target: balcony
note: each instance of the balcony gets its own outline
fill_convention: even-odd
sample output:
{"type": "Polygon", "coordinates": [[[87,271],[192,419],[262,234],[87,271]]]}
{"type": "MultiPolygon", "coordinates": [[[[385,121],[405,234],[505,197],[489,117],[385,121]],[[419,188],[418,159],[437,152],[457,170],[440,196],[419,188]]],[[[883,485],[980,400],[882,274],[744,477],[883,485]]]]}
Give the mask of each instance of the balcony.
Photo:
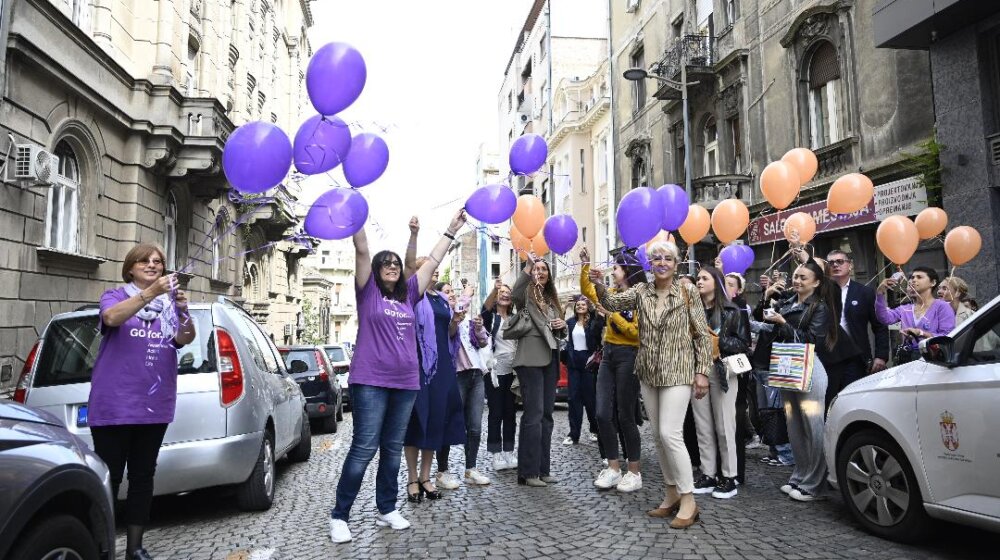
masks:
{"type": "MultiPolygon", "coordinates": [[[[713,66],[717,60],[716,43],[715,37],[707,35],[686,35],[675,40],[672,46],[666,50],[662,59],[655,63],[651,68],[652,72],[662,77],[673,80],[678,81],[681,73],[682,63],[686,65],[689,79],[696,76],[710,74],[714,72],[713,66]]],[[[659,99],[668,99],[679,98],[680,94],[675,89],[665,86],[653,94],[659,99]]]]}
{"type": "Polygon", "coordinates": [[[743,175],[717,175],[692,179],[692,202],[700,204],[710,210],[723,200],[733,198],[741,200],[750,205],[753,189],[753,183],[751,177],[743,175]]]}
{"type": "Polygon", "coordinates": [[[842,174],[858,170],[854,160],[853,147],[859,140],[855,137],[850,137],[814,150],[816,156],[818,160],[818,170],[813,182],[824,182],[842,174]]]}

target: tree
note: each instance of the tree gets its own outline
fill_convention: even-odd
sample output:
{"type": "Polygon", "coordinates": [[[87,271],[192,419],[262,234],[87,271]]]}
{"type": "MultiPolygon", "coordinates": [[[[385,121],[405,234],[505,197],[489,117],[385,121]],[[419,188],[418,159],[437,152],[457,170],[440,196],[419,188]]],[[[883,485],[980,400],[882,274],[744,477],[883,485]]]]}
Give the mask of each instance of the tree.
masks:
{"type": "Polygon", "coordinates": [[[441,275],[439,281],[445,283],[451,283],[451,268],[449,264],[441,275]]]}
{"type": "Polygon", "coordinates": [[[312,302],[308,299],[304,299],[302,305],[302,310],[304,321],[304,330],[302,334],[300,342],[307,344],[326,344],[323,334],[323,329],[321,323],[321,318],[317,309],[314,309],[312,302]]]}

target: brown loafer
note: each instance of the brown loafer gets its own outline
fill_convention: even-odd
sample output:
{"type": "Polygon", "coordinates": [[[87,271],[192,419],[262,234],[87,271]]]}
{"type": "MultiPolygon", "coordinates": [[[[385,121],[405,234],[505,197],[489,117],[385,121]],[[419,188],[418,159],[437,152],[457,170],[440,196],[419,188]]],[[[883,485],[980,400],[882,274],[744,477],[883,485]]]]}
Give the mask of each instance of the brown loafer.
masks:
{"type": "Polygon", "coordinates": [[[647,515],[651,517],[658,518],[666,518],[676,514],[679,510],[680,506],[680,502],[679,501],[674,504],[668,507],[658,507],[654,509],[647,511],[647,515]]]}
{"type": "Polygon", "coordinates": [[[693,525],[698,520],[700,516],[700,512],[696,506],[695,510],[691,517],[687,518],[675,517],[669,524],[671,528],[678,529],[685,529],[693,525]]]}

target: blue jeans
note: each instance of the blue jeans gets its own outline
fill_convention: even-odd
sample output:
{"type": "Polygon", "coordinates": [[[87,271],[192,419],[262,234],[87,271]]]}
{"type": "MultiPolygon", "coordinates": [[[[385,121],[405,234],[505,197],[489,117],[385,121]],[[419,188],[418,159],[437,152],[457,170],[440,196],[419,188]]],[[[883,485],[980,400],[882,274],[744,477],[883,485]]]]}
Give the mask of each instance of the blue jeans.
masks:
{"type": "Polygon", "coordinates": [[[567,365],[568,375],[568,405],[569,437],[575,442],[579,442],[581,434],[584,410],[586,410],[590,433],[598,434],[598,423],[595,409],[596,391],[596,375],[585,370],[585,363],[592,352],[586,351],[572,351],[567,365]]]}
{"type": "Polygon", "coordinates": [[[463,402],[466,428],[465,459],[465,466],[466,470],[477,468],[477,456],[481,444],[482,420],[485,397],[485,389],[482,371],[478,369],[471,369],[458,372],[458,383],[463,402]]]}
{"type": "Polygon", "coordinates": [[[353,422],[353,435],[350,449],[345,459],[337,489],[335,506],[330,513],[332,518],[348,521],[351,508],[360,490],[365,472],[375,453],[379,451],[379,460],[376,482],[376,503],[379,513],[386,514],[395,510],[398,491],[398,478],[403,440],[417,394],[415,390],[393,389],[353,383],[350,387],[353,422]]]}

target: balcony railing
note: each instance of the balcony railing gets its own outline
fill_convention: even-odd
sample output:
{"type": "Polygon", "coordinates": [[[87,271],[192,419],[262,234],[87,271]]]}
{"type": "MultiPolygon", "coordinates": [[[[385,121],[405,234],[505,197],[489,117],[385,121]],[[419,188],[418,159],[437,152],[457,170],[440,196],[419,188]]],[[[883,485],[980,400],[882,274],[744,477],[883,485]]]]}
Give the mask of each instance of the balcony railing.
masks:
{"type": "Polygon", "coordinates": [[[698,73],[711,72],[712,67],[716,61],[716,51],[715,38],[708,35],[687,35],[676,39],[672,45],[664,54],[663,58],[652,66],[653,73],[669,79],[677,79],[681,72],[681,64],[687,64],[689,73],[698,73]]]}
{"type": "Polygon", "coordinates": [[[818,171],[814,180],[818,180],[828,178],[846,173],[857,169],[854,164],[853,147],[857,140],[853,136],[814,150],[818,161],[818,171]]]}
{"type": "Polygon", "coordinates": [[[693,202],[700,204],[709,209],[713,208],[723,200],[734,198],[750,204],[753,187],[752,179],[744,175],[716,175],[692,179],[692,188],[693,202]]]}

